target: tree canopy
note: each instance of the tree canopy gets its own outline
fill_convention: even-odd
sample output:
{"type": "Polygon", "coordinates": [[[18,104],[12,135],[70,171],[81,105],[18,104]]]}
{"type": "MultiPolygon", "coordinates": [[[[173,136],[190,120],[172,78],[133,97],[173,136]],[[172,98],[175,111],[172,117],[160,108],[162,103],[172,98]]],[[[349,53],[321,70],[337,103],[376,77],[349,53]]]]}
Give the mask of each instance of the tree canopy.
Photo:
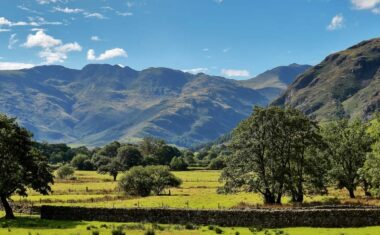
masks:
{"type": "Polygon", "coordinates": [[[42,194],[48,194],[51,190],[50,186],[53,182],[53,177],[51,169],[48,164],[47,158],[42,155],[41,152],[33,147],[32,136],[26,129],[19,126],[15,119],[8,117],[4,115],[0,115],[0,198],[6,213],[6,218],[14,218],[13,212],[7,200],[11,196],[16,193],[22,196],[26,196],[28,187],[42,194]]]}

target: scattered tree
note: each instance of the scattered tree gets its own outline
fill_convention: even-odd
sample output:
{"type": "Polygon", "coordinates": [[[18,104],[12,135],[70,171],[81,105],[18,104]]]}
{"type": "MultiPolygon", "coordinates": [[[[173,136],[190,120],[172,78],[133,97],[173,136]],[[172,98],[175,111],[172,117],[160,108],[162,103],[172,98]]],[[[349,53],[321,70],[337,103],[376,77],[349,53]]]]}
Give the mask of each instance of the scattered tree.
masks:
{"type": "Polygon", "coordinates": [[[182,171],[187,170],[188,166],[188,165],[184,159],[183,157],[174,157],[170,163],[170,166],[171,170],[178,171],[182,171]]]}
{"type": "Polygon", "coordinates": [[[218,157],[212,160],[211,161],[208,167],[211,170],[220,170],[226,167],[225,161],[222,157],[218,157]]]}
{"type": "Polygon", "coordinates": [[[147,167],[137,166],[132,168],[124,175],[122,177],[119,182],[119,186],[123,191],[129,195],[142,196],[142,197],[149,196],[152,192],[157,195],[163,192],[163,190],[169,187],[177,187],[181,184],[181,180],[176,177],[169,171],[168,167],[162,166],[149,166],[147,167]]]}
{"type": "Polygon", "coordinates": [[[56,173],[58,178],[61,179],[68,179],[74,175],[75,171],[75,169],[69,164],[65,164],[63,165],[57,169],[56,173]]]}

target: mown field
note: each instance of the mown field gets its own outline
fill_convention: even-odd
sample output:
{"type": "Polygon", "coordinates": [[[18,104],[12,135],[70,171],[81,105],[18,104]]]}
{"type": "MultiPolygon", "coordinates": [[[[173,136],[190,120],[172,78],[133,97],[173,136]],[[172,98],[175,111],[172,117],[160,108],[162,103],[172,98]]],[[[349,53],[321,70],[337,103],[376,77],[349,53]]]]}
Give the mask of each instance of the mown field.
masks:
{"type": "MultiPolygon", "coordinates": [[[[117,186],[117,182],[114,182],[110,176],[106,175],[101,175],[91,171],[77,171],[75,174],[76,180],[57,180],[53,187],[53,194],[44,196],[34,192],[30,192],[28,198],[16,196],[12,198],[15,201],[23,201],[35,205],[61,205],[74,206],[97,207],[163,207],[208,209],[229,208],[241,205],[258,205],[262,204],[262,199],[259,194],[249,193],[241,193],[229,195],[219,194],[216,191],[221,184],[218,180],[220,175],[220,171],[202,170],[193,170],[173,173],[184,181],[180,188],[174,188],[167,190],[165,195],[157,196],[151,196],[143,198],[139,197],[129,197],[120,192],[117,186]]],[[[372,205],[380,205],[380,200],[376,199],[368,199],[364,197],[363,192],[357,191],[357,199],[349,199],[346,191],[342,190],[330,189],[330,194],[326,196],[311,196],[305,198],[305,203],[358,203],[372,205]]],[[[283,201],[285,205],[289,202],[289,198],[285,197],[283,201]]]]}
{"type": "MultiPolygon", "coordinates": [[[[100,175],[95,172],[77,171],[75,174],[76,180],[57,180],[53,187],[52,195],[43,196],[31,191],[27,198],[13,197],[13,201],[27,201],[36,205],[47,204],[56,205],[96,207],[149,207],[206,208],[230,208],[238,205],[247,204],[255,205],[263,203],[260,195],[251,193],[242,193],[231,195],[216,194],[216,190],[221,184],[218,180],[221,171],[200,170],[175,172],[173,173],[182,179],[184,184],[179,188],[174,188],[167,190],[166,195],[141,198],[128,197],[118,190],[117,184],[109,175],[100,175]]],[[[121,226],[127,234],[143,234],[150,229],[154,228],[156,234],[172,235],[177,234],[191,235],[200,234],[217,234],[216,230],[221,229],[223,234],[262,234],[315,235],[365,235],[380,234],[380,227],[332,229],[320,228],[291,228],[272,230],[264,230],[254,233],[248,228],[227,228],[203,226],[191,228],[181,225],[161,225],[134,223],[116,223],[73,221],[51,221],[41,220],[34,216],[17,215],[21,217],[14,221],[0,220],[0,235],[6,234],[45,235],[91,235],[94,231],[98,231],[102,234],[112,234],[112,230],[121,226]]],[[[306,202],[344,202],[371,204],[378,204],[379,200],[367,200],[359,190],[359,199],[348,199],[347,194],[344,190],[331,190],[331,194],[327,196],[306,197],[306,202]]],[[[285,199],[285,207],[287,199],[285,199]]]]}

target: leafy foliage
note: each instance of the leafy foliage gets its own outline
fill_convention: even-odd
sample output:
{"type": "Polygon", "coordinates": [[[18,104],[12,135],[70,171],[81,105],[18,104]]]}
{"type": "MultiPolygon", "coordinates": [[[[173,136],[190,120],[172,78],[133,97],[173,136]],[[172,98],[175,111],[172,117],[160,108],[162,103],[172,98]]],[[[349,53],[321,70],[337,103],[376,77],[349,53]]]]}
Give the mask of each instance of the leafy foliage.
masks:
{"type": "Polygon", "coordinates": [[[227,161],[227,167],[224,169],[221,180],[225,181],[224,192],[234,192],[242,190],[247,191],[257,191],[263,195],[265,203],[281,203],[281,197],[286,192],[290,192],[294,201],[302,201],[304,194],[304,187],[305,175],[307,174],[306,167],[308,163],[306,151],[310,148],[319,147],[322,140],[315,122],[310,121],[307,117],[297,110],[289,109],[284,110],[277,107],[263,108],[255,107],[253,114],[246,120],[242,121],[236,129],[234,130],[230,147],[233,154],[227,161]]]}
{"type": "Polygon", "coordinates": [[[181,184],[181,180],[173,175],[169,170],[168,167],[162,166],[147,166],[149,167],[136,166],[131,169],[123,176],[119,182],[119,187],[123,189],[124,192],[130,195],[143,196],[141,197],[149,196],[152,192],[157,195],[163,192],[164,189],[170,187],[177,187],[181,184]]]}
{"type": "Polygon", "coordinates": [[[53,176],[47,160],[38,150],[33,147],[32,136],[27,130],[19,126],[15,119],[0,114],[0,198],[5,210],[7,219],[15,217],[6,199],[15,193],[23,196],[27,196],[27,188],[31,188],[43,194],[47,194],[51,191],[50,184],[53,183],[53,176]]]}

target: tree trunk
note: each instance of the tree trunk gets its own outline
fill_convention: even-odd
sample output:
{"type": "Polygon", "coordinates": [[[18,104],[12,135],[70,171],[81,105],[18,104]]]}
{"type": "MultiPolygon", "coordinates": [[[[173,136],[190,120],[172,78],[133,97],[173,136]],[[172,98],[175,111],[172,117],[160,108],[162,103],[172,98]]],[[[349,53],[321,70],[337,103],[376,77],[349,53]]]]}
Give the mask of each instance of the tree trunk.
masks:
{"type": "Polygon", "coordinates": [[[283,193],[279,193],[276,200],[276,204],[281,204],[282,194],[283,193]]]}
{"type": "Polygon", "coordinates": [[[118,174],[114,174],[112,175],[113,177],[113,181],[116,181],[117,177],[118,174]]]}
{"type": "Polygon", "coordinates": [[[275,197],[269,190],[266,190],[265,194],[264,192],[264,203],[267,204],[275,204],[276,202],[275,197]]]}
{"type": "Polygon", "coordinates": [[[8,219],[15,219],[15,217],[13,213],[12,209],[8,202],[6,197],[4,196],[0,196],[1,202],[4,208],[6,214],[5,218],[8,219]]]}
{"type": "Polygon", "coordinates": [[[352,188],[348,188],[349,193],[350,197],[351,198],[355,198],[354,189],[352,188]]]}

